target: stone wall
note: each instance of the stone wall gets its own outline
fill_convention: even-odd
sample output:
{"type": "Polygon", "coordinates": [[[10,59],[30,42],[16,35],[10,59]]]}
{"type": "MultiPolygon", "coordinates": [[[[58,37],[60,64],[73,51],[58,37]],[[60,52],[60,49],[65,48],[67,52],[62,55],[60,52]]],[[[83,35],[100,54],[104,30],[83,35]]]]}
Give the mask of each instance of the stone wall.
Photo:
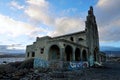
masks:
{"type": "Polygon", "coordinates": [[[65,35],[56,37],[52,37],[54,38],[48,36],[42,37],[41,38],[37,37],[36,41],[31,45],[27,46],[26,53],[26,59],[31,58],[42,58],[42,59],[47,61],[51,60],[62,61],[89,61],[89,63],[93,63],[100,60],[98,60],[99,58],[99,38],[98,34],[97,25],[93,11],[93,9],[91,6],[90,9],[88,12],[88,14],[86,22],[85,31],[78,32],[65,35]]]}
{"type": "Polygon", "coordinates": [[[86,32],[84,31],[80,31],[82,32],[78,32],[74,33],[61,36],[59,36],[52,39],[64,39],[75,43],[80,44],[84,46],[88,46],[86,44],[86,32]]]}
{"type": "Polygon", "coordinates": [[[88,68],[89,66],[88,62],[86,61],[76,61],[78,62],[74,61],[69,61],[71,62],[63,61],[54,61],[56,60],[52,61],[46,61],[40,58],[35,58],[34,61],[34,67],[35,69],[44,68],[49,68],[53,70],[79,70],[84,68],[88,68]]]}
{"type": "Polygon", "coordinates": [[[91,6],[88,12],[88,16],[86,17],[87,19],[85,25],[86,23],[86,37],[87,47],[88,45],[90,55],[93,56],[94,59],[92,60],[96,61],[100,61],[98,59],[99,54],[98,56],[99,52],[99,38],[98,34],[97,25],[93,11],[93,9],[91,6]]]}

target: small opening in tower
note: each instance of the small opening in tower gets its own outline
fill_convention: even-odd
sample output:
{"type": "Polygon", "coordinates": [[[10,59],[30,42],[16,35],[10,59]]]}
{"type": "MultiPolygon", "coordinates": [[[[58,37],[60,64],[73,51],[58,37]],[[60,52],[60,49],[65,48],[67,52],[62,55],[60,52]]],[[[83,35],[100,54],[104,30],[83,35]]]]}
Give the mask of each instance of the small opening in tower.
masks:
{"type": "Polygon", "coordinates": [[[88,31],[86,27],[85,31],[87,32],[88,31]]]}
{"type": "Polygon", "coordinates": [[[72,37],[69,38],[71,39],[69,40],[74,41],[74,38],[72,37]]]}

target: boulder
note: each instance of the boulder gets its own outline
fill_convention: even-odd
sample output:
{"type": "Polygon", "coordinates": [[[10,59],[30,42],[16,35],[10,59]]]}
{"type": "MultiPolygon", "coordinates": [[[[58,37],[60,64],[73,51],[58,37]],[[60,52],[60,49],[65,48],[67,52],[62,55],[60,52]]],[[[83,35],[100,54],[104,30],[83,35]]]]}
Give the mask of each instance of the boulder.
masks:
{"type": "Polygon", "coordinates": [[[18,69],[22,69],[26,68],[29,69],[33,68],[34,59],[30,59],[23,61],[19,67],[18,68],[18,69]]]}

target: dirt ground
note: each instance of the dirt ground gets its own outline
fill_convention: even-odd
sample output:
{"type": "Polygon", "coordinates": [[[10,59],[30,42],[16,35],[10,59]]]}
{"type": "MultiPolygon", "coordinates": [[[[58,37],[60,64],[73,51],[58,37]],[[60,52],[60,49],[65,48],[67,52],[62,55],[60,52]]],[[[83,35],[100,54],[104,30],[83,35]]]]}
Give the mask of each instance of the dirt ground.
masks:
{"type": "Polygon", "coordinates": [[[18,69],[18,68],[20,65],[20,63],[16,63],[13,65],[14,64],[6,65],[1,65],[0,68],[0,80],[120,80],[120,61],[112,61],[106,62],[104,63],[104,67],[90,68],[80,70],[70,71],[49,71],[49,70],[44,72],[44,69],[43,69],[40,71],[33,69],[32,66],[31,65],[33,64],[29,61],[25,63],[23,65],[22,63],[22,68],[18,69]],[[30,68],[31,66],[31,68],[28,69],[28,65],[29,65],[30,68]],[[27,63],[30,62],[31,64],[29,64],[27,63]]]}
{"type": "Polygon", "coordinates": [[[83,72],[84,76],[83,76],[79,79],[75,79],[78,80],[120,80],[120,62],[114,62],[110,61],[112,62],[107,62],[103,65],[106,67],[100,68],[92,68],[84,70],[84,74],[83,72]]]}
{"type": "MultiPolygon", "coordinates": [[[[70,71],[56,72],[42,73],[41,74],[42,76],[35,79],[33,80],[120,80],[120,62],[111,62],[113,61],[104,63],[104,67],[90,68],[82,70],[70,71]]],[[[36,74],[40,75],[39,73],[36,74]]],[[[23,80],[22,78],[21,80],[23,80]]]]}

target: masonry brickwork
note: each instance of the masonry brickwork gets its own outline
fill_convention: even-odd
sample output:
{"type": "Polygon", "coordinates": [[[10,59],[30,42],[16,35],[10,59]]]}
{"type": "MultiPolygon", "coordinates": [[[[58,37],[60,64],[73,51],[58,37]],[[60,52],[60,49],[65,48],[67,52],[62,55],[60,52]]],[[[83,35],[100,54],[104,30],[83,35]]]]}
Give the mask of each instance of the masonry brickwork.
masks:
{"type": "Polygon", "coordinates": [[[28,45],[26,48],[26,59],[35,58],[39,58],[48,61],[89,61],[87,62],[91,65],[95,65],[94,64],[93,62],[98,61],[96,62],[101,62],[101,54],[99,50],[99,38],[97,26],[96,20],[93,11],[93,7],[89,7],[91,8],[88,11],[88,16],[86,18],[85,26],[85,30],[83,31],[73,33],[65,35],[54,37],[47,36],[43,37],[37,37],[35,43],[34,41],[32,45],[28,45]]]}

